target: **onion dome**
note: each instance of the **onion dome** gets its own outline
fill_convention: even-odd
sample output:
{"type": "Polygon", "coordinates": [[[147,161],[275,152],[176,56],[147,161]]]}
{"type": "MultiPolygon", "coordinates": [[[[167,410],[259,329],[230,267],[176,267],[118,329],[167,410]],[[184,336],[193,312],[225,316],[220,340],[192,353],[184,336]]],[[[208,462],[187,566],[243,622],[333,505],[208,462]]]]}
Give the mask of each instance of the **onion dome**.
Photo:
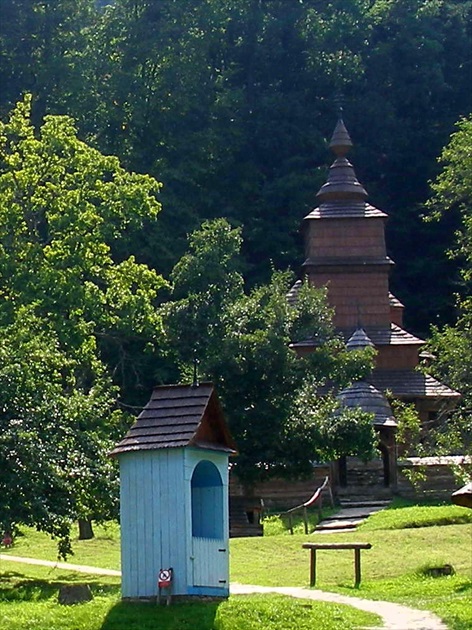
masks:
{"type": "Polygon", "coordinates": [[[376,426],[397,426],[392,410],[385,396],[371,384],[362,381],[355,383],[349,387],[341,391],[336,397],[343,407],[354,409],[360,408],[364,412],[372,413],[374,415],[373,424],[376,426]]]}
{"type": "Polygon", "coordinates": [[[372,341],[367,334],[363,328],[357,328],[356,330],[347,341],[346,346],[347,350],[356,350],[361,349],[367,347],[376,347],[372,341]]]}
{"type": "Polygon", "coordinates": [[[329,146],[337,157],[330,169],[327,181],[320,189],[316,197],[323,203],[340,200],[363,201],[368,197],[367,192],[358,180],[352,165],[345,156],[352,146],[352,142],[342,119],[339,119],[337,124],[333,133],[329,146]]]}

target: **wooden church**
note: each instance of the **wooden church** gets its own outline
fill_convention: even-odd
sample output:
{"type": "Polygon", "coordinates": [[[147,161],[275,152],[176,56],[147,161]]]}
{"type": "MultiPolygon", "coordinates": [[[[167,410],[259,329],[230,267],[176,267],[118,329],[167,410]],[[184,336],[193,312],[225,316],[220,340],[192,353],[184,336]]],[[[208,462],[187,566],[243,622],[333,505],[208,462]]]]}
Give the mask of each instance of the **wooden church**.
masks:
{"type": "MultiPolygon", "coordinates": [[[[357,178],[354,168],[347,158],[352,142],[343,120],[339,118],[329,146],[336,156],[326,181],[317,194],[319,205],[304,218],[305,260],[303,264],[303,274],[314,287],[327,286],[329,303],[334,309],[334,325],[349,347],[374,346],[377,352],[375,368],[366,382],[356,383],[346,391],[339,394],[341,402],[350,406],[359,406],[374,413],[374,423],[379,435],[379,448],[382,454],[375,483],[385,487],[396,487],[396,467],[395,420],[385,396],[387,391],[400,400],[414,404],[425,429],[432,425],[440,412],[453,406],[461,395],[434,378],[418,370],[423,340],[411,334],[403,328],[403,304],[389,291],[389,273],[394,263],[387,254],[385,240],[386,213],[367,202],[367,192],[357,178]]],[[[337,481],[340,486],[362,480],[362,465],[353,466],[350,471],[345,461],[341,461],[336,472],[337,481]]],[[[293,343],[292,347],[301,356],[313,351],[319,341],[314,338],[293,343]]],[[[298,280],[291,290],[287,299],[294,301],[302,281],[298,280]]]]}

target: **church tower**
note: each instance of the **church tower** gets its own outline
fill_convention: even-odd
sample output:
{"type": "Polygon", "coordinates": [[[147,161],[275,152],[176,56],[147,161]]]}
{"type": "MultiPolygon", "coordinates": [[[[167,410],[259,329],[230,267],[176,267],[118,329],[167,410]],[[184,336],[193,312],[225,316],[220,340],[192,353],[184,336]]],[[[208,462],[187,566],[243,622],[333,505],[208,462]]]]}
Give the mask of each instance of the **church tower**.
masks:
{"type": "MultiPolygon", "coordinates": [[[[385,239],[385,225],[388,215],[367,202],[368,194],[357,178],[354,168],[346,156],[353,144],[343,120],[339,118],[329,145],[335,156],[326,181],[317,194],[319,205],[304,218],[305,254],[303,270],[311,285],[318,287],[327,286],[329,303],[334,309],[334,325],[347,342],[358,328],[362,328],[377,350],[376,365],[369,382],[379,391],[388,391],[401,400],[414,403],[426,428],[444,408],[449,408],[459,398],[459,394],[430,376],[417,370],[420,359],[420,351],[424,341],[403,329],[403,305],[389,292],[389,273],[394,264],[387,254],[385,239]]],[[[291,345],[301,355],[311,352],[317,344],[316,339],[306,339],[291,345]]],[[[299,280],[289,293],[289,299],[296,299],[299,280]]]]}

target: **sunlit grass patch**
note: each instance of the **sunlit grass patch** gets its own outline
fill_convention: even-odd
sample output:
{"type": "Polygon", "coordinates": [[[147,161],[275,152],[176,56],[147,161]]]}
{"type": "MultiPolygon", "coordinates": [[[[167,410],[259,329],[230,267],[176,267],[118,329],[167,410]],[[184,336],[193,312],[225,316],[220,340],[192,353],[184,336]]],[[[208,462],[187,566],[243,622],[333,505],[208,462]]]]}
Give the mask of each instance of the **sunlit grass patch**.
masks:
{"type": "Polygon", "coordinates": [[[468,523],[472,523],[472,510],[459,506],[448,504],[426,505],[406,505],[402,502],[395,502],[388,508],[372,515],[359,527],[359,531],[371,531],[381,529],[387,530],[439,526],[468,523]]]}
{"type": "Polygon", "coordinates": [[[227,601],[215,602],[175,603],[169,607],[153,604],[138,604],[121,602],[118,581],[108,578],[104,579],[53,570],[43,567],[26,567],[12,563],[13,571],[0,573],[0,617],[2,630],[157,630],[260,630],[285,630],[293,628],[300,630],[312,630],[313,626],[320,630],[347,630],[379,624],[379,619],[374,615],[368,614],[348,606],[318,602],[308,602],[274,594],[234,596],[227,601]],[[94,595],[93,601],[72,606],[63,606],[58,603],[57,595],[61,584],[75,582],[88,583],[94,595]]]}
{"type": "Polygon", "coordinates": [[[347,630],[380,624],[380,618],[375,615],[361,611],[348,606],[318,602],[300,600],[278,595],[253,595],[233,597],[218,609],[215,628],[219,630],[253,630],[261,628],[275,630],[295,629],[300,630],[347,630]]]}
{"type": "Polygon", "coordinates": [[[355,591],[350,588],[329,588],[343,594],[354,595],[375,600],[383,600],[402,603],[415,608],[428,610],[437,614],[448,626],[452,630],[469,630],[472,626],[472,573],[470,577],[462,576],[446,576],[437,578],[421,576],[416,572],[393,579],[362,583],[359,589],[355,591]]]}
{"type": "MultiPolygon", "coordinates": [[[[88,540],[78,540],[78,528],[74,528],[72,535],[72,544],[73,554],[67,560],[68,562],[103,568],[120,570],[120,536],[119,525],[113,521],[104,525],[94,525],[95,538],[88,540]]],[[[8,549],[1,548],[0,553],[52,561],[57,560],[57,544],[47,534],[39,532],[32,528],[23,527],[20,531],[20,535],[15,537],[13,546],[8,549]]]]}

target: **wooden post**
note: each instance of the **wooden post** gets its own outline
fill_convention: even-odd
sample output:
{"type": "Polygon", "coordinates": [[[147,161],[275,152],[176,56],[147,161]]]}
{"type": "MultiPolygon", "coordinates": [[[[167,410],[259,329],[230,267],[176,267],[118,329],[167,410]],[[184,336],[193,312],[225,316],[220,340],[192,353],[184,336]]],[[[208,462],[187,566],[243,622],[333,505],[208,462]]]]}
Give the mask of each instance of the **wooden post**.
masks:
{"type": "Polygon", "coordinates": [[[316,548],[311,548],[311,552],[310,571],[310,586],[312,587],[315,585],[316,581],[316,548]]]}
{"type": "Polygon", "coordinates": [[[361,565],[360,554],[361,550],[360,548],[356,548],[354,549],[355,559],[355,585],[356,589],[360,584],[361,580],[361,565]]]}
{"type": "Polygon", "coordinates": [[[332,491],[331,486],[332,485],[328,485],[329,496],[330,498],[331,508],[333,508],[334,510],[335,505],[332,491]]]}
{"type": "Polygon", "coordinates": [[[305,535],[308,535],[308,524],[307,509],[305,506],[303,512],[304,525],[304,529],[305,535]]]}
{"type": "Polygon", "coordinates": [[[293,528],[292,515],[290,512],[289,517],[289,529],[292,536],[293,534],[293,528]]]}

